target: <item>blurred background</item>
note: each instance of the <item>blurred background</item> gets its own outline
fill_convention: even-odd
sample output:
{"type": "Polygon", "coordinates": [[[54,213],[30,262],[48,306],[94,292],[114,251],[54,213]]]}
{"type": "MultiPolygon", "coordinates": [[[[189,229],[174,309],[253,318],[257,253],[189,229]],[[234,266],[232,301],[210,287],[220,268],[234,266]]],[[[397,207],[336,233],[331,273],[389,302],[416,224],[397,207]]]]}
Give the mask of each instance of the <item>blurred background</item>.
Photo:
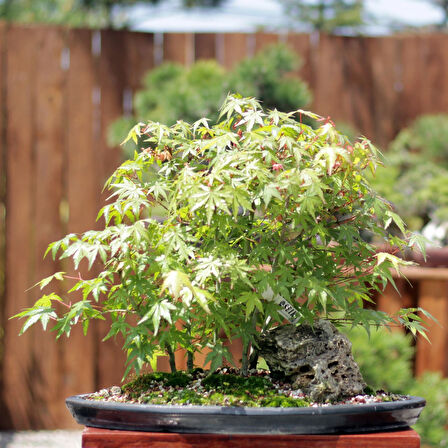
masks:
{"type": "MultiPolygon", "coordinates": [[[[372,180],[378,191],[392,203],[411,229],[422,233],[432,241],[427,261],[407,272],[409,281],[397,280],[399,292],[389,287],[377,300],[378,308],[392,313],[402,306],[422,306],[441,322],[430,327],[431,344],[398,332],[379,331],[369,342],[364,335],[351,334],[358,360],[370,384],[394,391],[427,396],[429,404],[418,429],[428,446],[448,446],[448,248],[448,80],[448,2],[441,0],[172,0],[2,0],[0,8],[0,430],[74,428],[74,423],[64,404],[65,397],[120,383],[124,361],[120,341],[101,342],[108,325],[98,323],[85,338],[80,332],[60,342],[36,328],[19,337],[20,322],[7,319],[36,300],[31,285],[54,272],[72,268],[42,257],[48,244],[69,232],[80,232],[102,225],[94,220],[105,198],[101,187],[117,165],[128,156],[129,149],[118,145],[135,121],[153,119],[170,125],[178,119],[191,121],[203,116],[217,117],[215,111],[229,91],[258,97],[265,105],[285,111],[304,108],[332,118],[339,129],[353,138],[365,134],[385,153],[388,163],[372,180]],[[379,356],[388,368],[377,369],[379,356]]],[[[184,354],[176,354],[179,369],[185,365],[184,354]]]]}

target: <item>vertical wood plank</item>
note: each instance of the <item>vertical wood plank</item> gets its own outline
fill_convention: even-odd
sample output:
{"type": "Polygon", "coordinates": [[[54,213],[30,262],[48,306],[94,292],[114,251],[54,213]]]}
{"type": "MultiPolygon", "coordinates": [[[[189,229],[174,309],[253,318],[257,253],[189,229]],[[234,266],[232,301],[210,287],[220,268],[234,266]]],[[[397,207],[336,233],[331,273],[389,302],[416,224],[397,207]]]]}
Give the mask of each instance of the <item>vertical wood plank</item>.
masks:
{"type": "Polygon", "coordinates": [[[337,36],[320,35],[316,64],[313,108],[319,114],[325,116],[329,116],[336,121],[346,121],[349,115],[350,105],[349,99],[345,89],[344,66],[343,58],[344,50],[344,38],[337,36]]]}
{"type": "MultiPolygon", "coordinates": [[[[6,83],[4,78],[6,66],[5,61],[7,42],[6,36],[7,28],[6,23],[0,23],[0,329],[3,324],[4,288],[5,274],[5,235],[6,189],[6,132],[6,109],[5,105],[6,95],[6,83]]],[[[0,373],[0,383],[1,381],[1,371],[0,373]]],[[[1,352],[1,344],[0,349],[1,352]]],[[[0,361],[1,364],[1,356],[0,361]]]]}
{"type": "Polygon", "coordinates": [[[123,110],[123,92],[127,85],[128,68],[126,64],[127,44],[121,31],[102,30],[101,33],[101,53],[98,57],[97,64],[97,76],[96,81],[100,93],[99,98],[100,132],[94,137],[97,138],[95,144],[100,154],[102,165],[99,169],[99,174],[98,181],[102,188],[105,181],[120,163],[122,159],[121,151],[117,148],[110,148],[107,142],[107,130],[109,125],[114,121],[122,116],[123,110]]]}
{"type": "MultiPolygon", "coordinates": [[[[373,103],[373,99],[371,94],[373,81],[371,77],[368,48],[366,44],[367,40],[361,37],[356,38],[350,37],[342,38],[341,56],[343,63],[343,75],[345,83],[343,91],[348,101],[347,107],[343,118],[344,122],[352,124],[357,131],[362,135],[372,136],[373,132],[371,113],[373,103]]],[[[331,107],[336,108],[336,103],[331,107]]]]}
{"type": "MultiPolygon", "coordinates": [[[[66,233],[80,233],[97,227],[95,220],[98,209],[101,188],[98,177],[99,154],[95,145],[94,136],[95,129],[93,103],[95,71],[91,49],[92,41],[92,32],[87,30],[70,30],[68,37],[68,44],[70,51],[70,64],[67,75],[66,93],[67,97],[67,119],[65,159],[66,163],[64,192],[69,214],[66,226],[66,233]]],[[[70,395],[89,392],[96,389],[96,336],[92,327],[85,337],[80,328],[74,328],[70,338],[66,343],[64,353],[64,369],[63,374],[64,388],[70,395]]],[[[83,264],[79,272],[83,278],[88,278],[92,275],[83,264]]],[[[70,261],[66,268],[68,273],[77,276],[70,261]]],[[[72,300],[81,300],[82,294],[72,294],[72,300]]]]}
{"type": "Polygon", "coordinates": [[[372,104],[371,116],[374,127],[372,138],[380,145],[385,146],[394,138],[397,132],[397,126],[394,120],[396,115],[397,101],[397,93],[401,88],[401,78],[400,80],[401,68],[400,44],[397,38],[391,37],[379,37],[381,38],[368,39],[366,44],[371,66],[371,76],[373,81],[372,92],[373,103],[372,104]]]}
{"type": "Polygon", "coordinates": [[[220,61],[225,68],[229,69],[233,68],[234,65],[239,62],[247,56],[247,49],[248,35],[241,33],[226,34],[221,35],[223,45],[222,52],[222,61],[220,61]]]}
{"type": "MultiPolygon", "coordinates": [[[[6,114],[7,110],[6,105],[6,63],[7,37],[7,27],[3,22],[0,26],[0,131],[0,332],[5,328],[9,316],[5,315],[6,299],[6,223],[6,195],[7,193],[6,186],[7,166],[6,129],[7,123],[6,114]]],[[[11,422],[8,410],[5,401],[4,390],[4,378],[7,372],[4,366],[4,361],[2,354],[4,351],[4,337],[0,335],[0,414],[2,417],[0,420],[0,430],[4,430],[11,427],[11,422]]]]}
{"type": "Polygon", "coordinates": [[[255,38],[255,52],[258,52],[264,48],[264,47],[275,44],[279,42],[279,34],[277,33],[256,33],[255,38]]]}
{"type": "Polygon", "coordinates": [[[163,60],[168,61],[177,62],[184,65],[190,65],[194,60],[194,41],[193,34],[189,33],[168,33],[163,35],[163,60]]]}
{"type": "Polygon", "coordinates": [[[154,67],[154,35],[150,33],[121,32],[120,34],[124,42],[124,54],[121,55],[122,61],[121,61],[125,66],[126,73],[125,78],[126,85],[134,92],[142,86],[142,81],[144,74],[154,67]]]}
{"type": "MultiPolygon", "coordinates": [[[[33,207],[32,193],[34,172],[33,167],[33,153],[34,131],[33,119],[34,111],[34,82],[36,51],[35,44],[37,37],[37,29],[12,26],[7,35],[8,42],[6,58],[7,68],[6,78],[7,86],[7,109],[8,125],[6,139],[7,148],[6,167],[7,171],[6,226],[6,294],[5,315],[10,316],[31,305],[33,296],[25,290],[32,285],[33,276],[32,267],[33,251],[32,247],[33,207]]],[[[36,427],[39,422],[32,408],[34,383],[33,366],[40,361],[32,350],[34,336],[30,332],[17,337],[22,323],[14,320],[5,322],[3,364],[4,374],[3,395],[14,428],[21,429],[36,427]]]]}
{"type": "Polygon", "coordinates": [[[431,342],[429,343],[419,336],[417,341],[417,350],[415,368],[415,372],[417,376],[427,371],[437,371],[446,376],[448,375],[447,355],[448,351],[448,282],[440,280],[425,280],[420,280],[419,300],[418,305],[430,313],[438,319],[439,323],[432,322],[428,322],[428,336],[431,342]]]}
{"type": "MultiPolygon", "coordinates": [[[[35,122],[35,129],[33,149],[34,176],[33,181],[33,214],[34,272],[33,284],[43,278],[62,270],[60,264],[49,257],[42,259],[48,244],[62,237],[63,231],[60,216],[60,206],[62,197],[63,148],[65,143],[64,138],[64,90],[65,74],[61,67],[61,59],[65,43],[65,32],[59,28],[39,28],[37,39],[37,51],[38,55],[34,76],[36,85],[34,118],[35,122]]],[[[64,402],[65,398],[61,378],[61,352],[62,347],[53,335],[36,327],[32,330],[34,338],[32,350],[37,362],[34,367],[33,400],[37,408],[34,412],[40,421],[40,426],[48,428],[57,428],[64,420],[66,413],[64,402]]],[[[33,297],[39,296],[39,290],[33,290],[33,297]]],[[[49,285],[48,290],[54,290],[57,285],[49,285]]]]}
{"type": "Polygon", "coordinates": [[[427,48],[421,43],[428,42],[429,36],[425,36],[422,40],[422,36],[418,35],[414,36],[409,36],[400,40],[401,66],[401,71],[399,85],[397,110],[395,119],[398,123],[399,129],[409,125],[416,117],[424,112],[424,104],[426,95],[422,95],[422,89],[426,89],[425,85],[427,77],[425,64],[423,62],[426,56],[427,48]]]}
{"type": "Polygon", "coordinates": [[[298,54],[300,61],[300,66],[297,72],[300,77],[311,87],[314,80],[314,76],[313,57],[314,56],[310,42],[310,36],[306,34],[291,34],[293,33],[287,35],[286,43],[294,52],[298,54]]]}
{"type": "Polygon", "coordinates": [[[198,33],[194,35],[195,60],[208,59],[216,59],[216,34],[208,33],[198,33]]]}
{"type": "MultiPolygon", "coordinates": [[[[448,45],[448,37],[444,34],[425,35],[422,41],[419,56],[412,61],[409,57],[406,61],[406,72],[410,72],[413,69],[422,74],[414,84],[413,89],[419,92],[420,102],[420,110],[414,110],[416,116],[425,113],[447,113],[448,107],[448,85],[446,81],[448,73],[448,59],[446,55],[446,49],[448,45]]],[[[413,98],[409,98],[410,103],[413,98]]]]}

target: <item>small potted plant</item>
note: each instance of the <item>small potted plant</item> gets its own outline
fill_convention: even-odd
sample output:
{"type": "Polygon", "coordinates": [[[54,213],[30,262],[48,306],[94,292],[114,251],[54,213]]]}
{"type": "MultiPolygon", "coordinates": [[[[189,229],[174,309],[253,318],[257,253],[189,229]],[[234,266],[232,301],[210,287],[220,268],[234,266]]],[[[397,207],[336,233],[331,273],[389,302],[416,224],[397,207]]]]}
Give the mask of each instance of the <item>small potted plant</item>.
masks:
{"type": "MultiPolygon", "coordinates": [[[[348,379],[359,402],[363,402],[365,384],[354,366],[350,373],[341,369],[351,361],[350,347],[333,325],[348,324],[355,326],[401,324],[413,333],[425,334],[417,309],[403,309],[394,317],[370,308],[371,294],[393,281],[391,271],[407,263],[392,253],[378,253],[376,247],[362,237],[364,230],[399,251],[414,245],[422,247],[420,237],[407,233],[399,216],[369,186],[364,171],[374,172],[379,161],[378,150],[365,138],[353,144],[336,130],[332,121],[301,110],[289,113],[263,109],[255,99],[229,95],[222,107],[217,125],[210,126],[205,117],[191,125],[181,121],[169,127],[153,122],[136,124],[127,137],[139,146],[132,160],[125,161],[106,183],[112,194],[98,215],[104,222],[104,229],[68,235],[47,248],[53,257],[72,258],[75,270],[83,263],[102,266],[99,275],[79,279],[70,292],[82,292],[82,300],[72,301],[55,293],[44,294],[33,307],[14,316],[26,319],[22,332],[39,321],[45,329],[51,324],[57,336],[69,335],[73,325],[81,324],[86,333],[91,321],[109,316],[112,322],[106,338],[122,335],[127,358],[123,379],[130,374],[141,375],[125,386],[67,400],[70,408],[81,423],[94,426],[159,431],[262,433],[348,432],[407,426],[415,421],[424,404],[424,399],[371,398],[375,406],[367,404],[355,411],[348,390],[331,387],[348,379]],[[174,353],[181,348],[186,352],[189,373],[143,375],[147,366],[156,371],[158,356],[169,356],[173,373],[176,369],[174,353]],[[242,344],[241,360],[233,359],[223,337],[231,341],[240,337],[242,344]],[[207,372],[195,368],[195,353],[206,353],[207,372]],[[260,353],[270,368],[271,377],[256,368],[260,353]],[[386,228],[393,223],[403,230],[404,239],[389,234],[386,228]],[[375,417],[373,426],[358,414],[374,409],[375,417]],[[314,335],[316,339],[305,349],[294,344],[301,338],[308,340],[314,335]],[[316,129],[302,122],[303,117],[317,121],[316,129]],[[329,346],[324,367],[320,347],[329,346]],[[239,397],[230,396],[229,388],[239,389],[239,397]],[[310,361],[310,351],[318,356],[320,361],[310,361]],[[351,428],[348,413],[357,415],[351,428]],[[382,407],[387,417],[379,422],[382,407]]],[[[64,280],[65,273],[59,272],[39,283],[42,289],[53,280],[64,280]]]]}
{"type": "MultiPolygon", "coordinates": [[[[388,153],[388,163],[380,169],[376,178],[372,180],[372,184],[377,191],[394,204],[397,211],[410,229],[422,233],[430,242],[427,252],[427,261],[417,255],[415,261],[429,267],[437,267],[446,266],[448,262],[448,188],[448,153],[446,144],[448,137],[448,115],[422,115],[409,126],[401,130],[389,146],[388,153]],[[414,198],[410,203],[409,197],[414,198]]],[[[398,229],[393,229],[398,233],[398,229]]]]}

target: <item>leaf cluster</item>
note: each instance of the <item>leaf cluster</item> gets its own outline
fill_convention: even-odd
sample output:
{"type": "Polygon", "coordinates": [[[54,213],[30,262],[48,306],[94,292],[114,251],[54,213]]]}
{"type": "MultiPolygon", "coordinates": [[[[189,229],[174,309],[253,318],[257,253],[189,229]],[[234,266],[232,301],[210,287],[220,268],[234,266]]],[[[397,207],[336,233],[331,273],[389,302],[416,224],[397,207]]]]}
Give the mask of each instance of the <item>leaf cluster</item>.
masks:
{"type": "MultiPolygon", "coordinates": [[[[351,143],[335,129],[332,121],[301,110],[288,113],[263,109],[255,99],[229,95],[221,108],[218,123],[212,126],[205,117],[191,124],[180,121],[170,127],[154,122],[136,124],[126,139],[137,142],[141,150],[116,170],[106,184],[111,192],[108,202],[99,213],[105,228],[78,235],[71,234],[50,245],[48,250],[55,257],[72,259],[76,270],[82,264],[103,266],[99,275],[77,281],[70,292],[82,292],[82,300],[73,302],[55,295],[16,316],[26,318],[25,329],[40,320],[45,327],[49,321],[54,322],[57,335],[69,334],[72,326],[80,322],[86,331],[90,321],[109,315],[113,321],[106,338],[122,335],[127,356],[127,374],[132,368],[138,373],[146,363],[155,368],[158,356],[172,353],[179,347],[191,353],[208,351],[206,359],[212,371],[226,362],[234,362],[222,339],[223,334],[230,340],[241,338],[243,342],[243,370],[247,370],[249,346],[256,347],[257,333],[284,322],[284,305],[294,311],[297,324],[323,318],[365,326],[398,322],[416,333],[425,333],[417,309],[401,310],[395,317],[366,307],[373,291],[380,291],[392,278],[390,268],[398,270],[405,262],[392,253],[382,253],[362,238],[362,231],[367,230],[399,251],[420,240],[407,233],[403,223],[386,202],[372,190],[366,178],[366,170],[375,171],[380,156],[374,146],[366,139],[351,143]],[[411,241],[390,236],[387,229],[393,222],[411,241]],[[316,130],[302,121],[304,117],[318,121],[316,130]],[[154,210],[164,209],[163,219],[154,217],[154,210]],[[61,313],[52,303],[56,301],[65,304],[61,313]]],[[[42,288],[52,279],[61,280],[62,273],[40,282],[42,288]]]]}

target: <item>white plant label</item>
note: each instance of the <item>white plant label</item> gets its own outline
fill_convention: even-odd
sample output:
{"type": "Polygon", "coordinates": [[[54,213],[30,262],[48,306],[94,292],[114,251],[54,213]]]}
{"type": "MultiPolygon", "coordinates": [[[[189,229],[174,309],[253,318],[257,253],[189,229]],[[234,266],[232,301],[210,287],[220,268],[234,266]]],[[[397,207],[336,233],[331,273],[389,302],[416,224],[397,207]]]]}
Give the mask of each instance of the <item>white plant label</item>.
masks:
{"type": "Polygon", "coordinates": [[[285,299],[281,295],[277,294],[274,298],[274,293],[272,288],[268,287],[264,293],[261,294],[263,298],[268,301],[273,301],[280,306],[279,314],[283,316],[286,319],[293,324],[296,324],[299,320],[298,313],[296,309],[285,299]]]}

